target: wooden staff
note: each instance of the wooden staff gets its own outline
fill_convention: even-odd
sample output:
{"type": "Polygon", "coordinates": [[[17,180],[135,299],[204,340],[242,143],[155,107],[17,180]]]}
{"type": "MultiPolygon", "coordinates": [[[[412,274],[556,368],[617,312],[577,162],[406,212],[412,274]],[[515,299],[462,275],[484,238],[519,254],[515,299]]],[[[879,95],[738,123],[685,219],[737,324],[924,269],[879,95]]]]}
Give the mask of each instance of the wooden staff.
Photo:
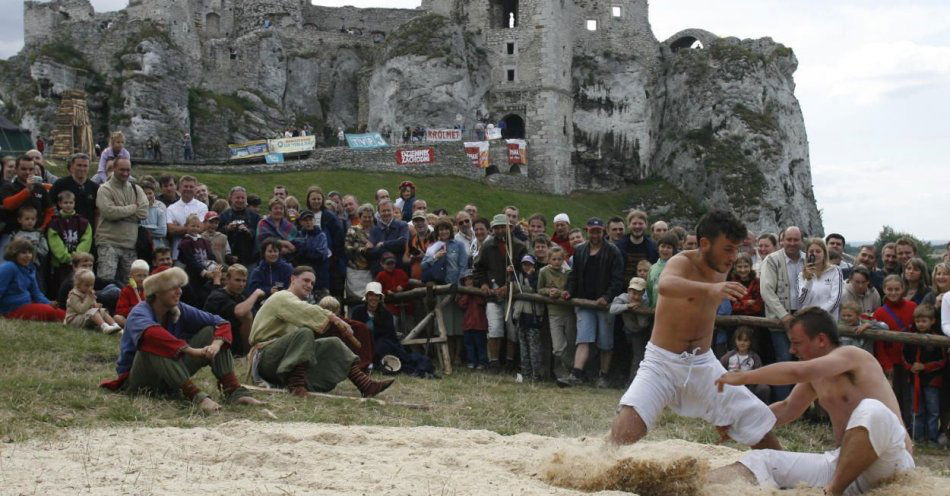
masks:
{"type": "MultiPolygon", "coordinates": [[[[307,396],[318,398],[341,399],[355,401],[362,403],[371,403],[383,406],[391,405],[392,406],[399,406],[411,409],[427,410],[431,409],[431,406],[423,404],[401,402],[395,401],[387,401],[375,398],[366,398],[350,396],[345,396],[314,392],[308,392],[307,396]]],[[[272,394],[286,394],[290,393],[286,389],[268,388],[250,385],[244,385],[244,387],[250,390],[272,394]]]]}

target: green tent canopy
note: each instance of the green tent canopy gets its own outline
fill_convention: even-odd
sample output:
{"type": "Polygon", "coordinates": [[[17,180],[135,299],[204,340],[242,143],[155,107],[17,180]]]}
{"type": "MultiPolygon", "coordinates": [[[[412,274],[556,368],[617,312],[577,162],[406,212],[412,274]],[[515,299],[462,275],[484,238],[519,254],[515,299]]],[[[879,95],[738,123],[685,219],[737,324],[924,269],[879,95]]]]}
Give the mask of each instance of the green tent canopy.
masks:
{"type": "Polygon", "coordinates": [[[34,147],[30,131],[25,129],[20,128],[0,114],[0,155],[16,155],[28,151],[34,147]]]}

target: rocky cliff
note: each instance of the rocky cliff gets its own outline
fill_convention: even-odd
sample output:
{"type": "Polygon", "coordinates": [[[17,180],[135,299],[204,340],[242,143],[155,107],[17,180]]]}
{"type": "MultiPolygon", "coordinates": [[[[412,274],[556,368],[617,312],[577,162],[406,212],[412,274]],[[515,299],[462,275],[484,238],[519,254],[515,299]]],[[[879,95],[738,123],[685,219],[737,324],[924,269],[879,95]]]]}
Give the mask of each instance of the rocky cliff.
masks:
{"type": "MultiPolygon", "coordinates": [[[[427,0],[431,10],[324,8],[289,0],[187,0],[133,0],[124,11],[96,15],[87,0],[55,0],[49,3],[27,2],[27,45],[20,54],[0,63],[0,112],[39,135],[49,136],[60,93],[73,87],[86,90],[97,140],[104,141],[110,130],[123,130],[133,155],[143,155],[145,139],[158,138],[165,158],[180,159],[182,134],[191,132],[199,158],[225,157],[228,143],[275,137],[289,127],[311,126],[320,144],[334,143],[337,129],[394,132],[408,125],[453,126],[459,114],[470,129],[475,115],[514,113],[529,121],[528,140],[565,151],[550,163],[531,163],[525,183],[549,189],[551,173],[575,189],[610,189],[644,181],[662,186],[654,197],[631,199],[631,206],[644,207],[675,222],[692,223],[705,209],[731,207],[758,232],[796,223],[812,234],[823,231],[812,190],[807,138],[792,76],[798,63],[791,49],[769,40],[724,39],[700,30],[687,30],[660,44],[652,35],[644,18],[635,38],[605,29],[601,36],[565,25],[506,31],[474,24],[476,1],[427,0]],[[543,75],[518,86],[504,80],[510,67],[543,75]],[[519,53],[534,53],[566,61],[562,67],[539,67],[543,62],[516,59],[519,53]],[[559,80],[546,82],[544,73],[559,80]]],[[[570,12],[556,10],[551,22],[570,23],[570,12]]],[[[581,2],[574,9],[596,9],[595,3],[581,2]]]]}

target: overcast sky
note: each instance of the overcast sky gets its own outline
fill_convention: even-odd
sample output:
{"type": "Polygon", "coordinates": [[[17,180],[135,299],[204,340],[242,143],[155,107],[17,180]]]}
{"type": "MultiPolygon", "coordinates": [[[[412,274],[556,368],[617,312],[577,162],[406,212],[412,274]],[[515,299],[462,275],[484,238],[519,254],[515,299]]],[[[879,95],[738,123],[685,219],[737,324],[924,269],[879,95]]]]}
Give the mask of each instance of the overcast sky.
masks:
{"type": "MultiPolygon", "coordinates": [[[[949,149],[950,134],[944,120],[950,113],[950,0],[801,0],[792,2],[785,0],[656,0],[651,5],[651,22],[657,38],[661,40],[686,27],[704,28],[721,36],[756,37],[769,36],[793,48],[800,62],[796,78],[810,142],[812,174],[826,232],[841,232],[852,241],[874,239],[884,223],[929,239],[950,239],[950,222],[945,221],[950,207],[950,195],[940,185],[950,185],[949,149]]],[[[22,45],[22,1],[0,0],[0,12],[16,14],[0,17],[0,59],[16,53],[22,45]]],[[[420,0],[317,0],[319,5],[354,5],[360,7],[418,7],[420,0]]],[[[125,6],[126,0],[92,0],[97,10],[114,10],[125,6]]]]}

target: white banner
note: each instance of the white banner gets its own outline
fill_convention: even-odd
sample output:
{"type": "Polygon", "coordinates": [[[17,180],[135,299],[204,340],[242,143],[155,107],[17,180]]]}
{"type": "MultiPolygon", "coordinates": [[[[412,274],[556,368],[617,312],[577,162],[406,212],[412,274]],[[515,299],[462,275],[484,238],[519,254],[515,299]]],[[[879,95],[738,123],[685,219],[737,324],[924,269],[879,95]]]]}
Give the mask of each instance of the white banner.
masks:
{"type": "Polygon", "coordinates": [[[426,129],[426,141],[435,142],[441,142],[462,141],[462,131],[458,129],[426,129]]]}

